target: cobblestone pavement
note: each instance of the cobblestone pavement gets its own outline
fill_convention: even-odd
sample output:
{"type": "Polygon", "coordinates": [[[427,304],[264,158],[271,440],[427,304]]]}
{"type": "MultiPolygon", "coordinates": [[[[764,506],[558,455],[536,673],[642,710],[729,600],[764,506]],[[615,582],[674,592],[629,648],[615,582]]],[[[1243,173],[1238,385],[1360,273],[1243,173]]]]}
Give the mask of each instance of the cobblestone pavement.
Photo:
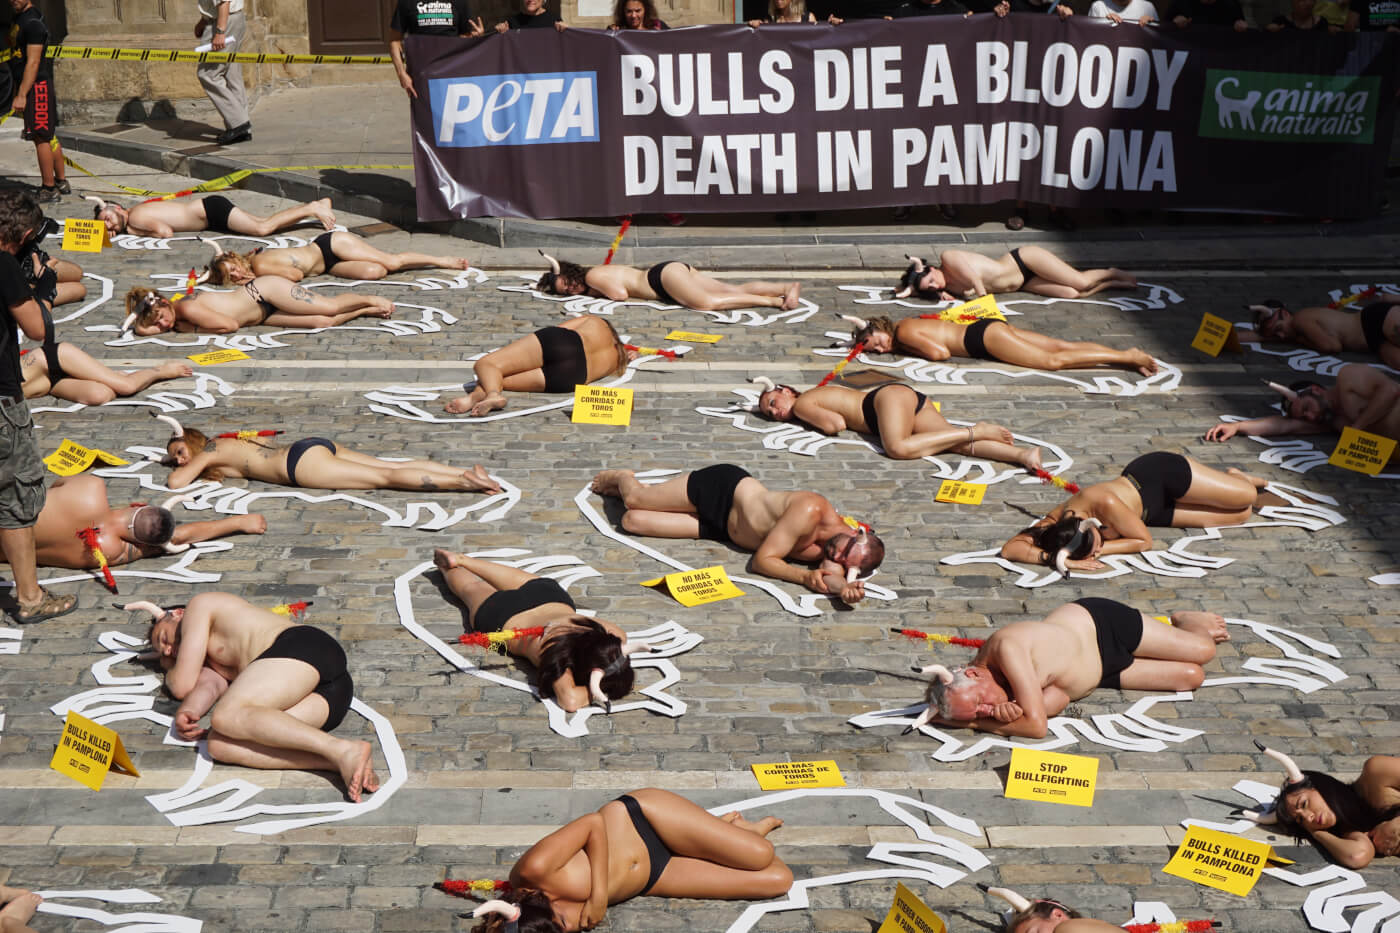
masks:
{"type": "MultiPolygon", "coordinates": [[[[490,278],[469,288],[412,291],[385,281],[363,289],[449,312],[457,321],[424,335],[348,330],[285,337],[285,344],[209,370],[236,390],[183,419],[216,430],[269,427],[342,439],[369,453],[483,464],[522,492],[503,520],[465,519],[440,532],[382,525],[385,516],[352,502],[257,501],[270,528],[190,563],[217,583],[120,578],[122,597],[181,604],[200,589],[226,589],[261,604],[314,599],[310,619],[346,644],[359,698],[388,719],[406,762],[406,784],[378,809],[350,820],[263,836],[235,831],[256,821],[176,826],[144,798],[185,784],[196,757],[140,718],[116,725],[143,776],[112,775],[97,795],[46,769],[61,723],[48,707],[98,685],[91,667],[109,654],[97,641],[108,630],[145,635],[94,578],[58,586],[81,596],[78,614],[23,630],[17,654],[0,654],[0,883],[40,889],[145,888],[163,901],[140,909],[199,918],[207,931],[417,931],[470,929],[466,906],[429,888],[441,878],[503,877],[521,851],[551,828],[633,787],[661,785],[713,807],[757,795],[750,763],[834,758],[851,786],[906,793],[978,822],[977,836],[941,831],[979,847],[992,865],[945,888],[908,882],[958,930],[993,929],[994,911],[973,882],[1004,883],[1124,923],[1134,900],[1165,901],[1181,918],[1220,917],[1228,930],[1306,930],[1300,905],[1309,891],[1266,878],[1242,900],[1161,873],[1186,816],[1220,820],[1244,799],[1230,789],[1242,776],[1275,784],[1277,772],[1251,746],[1254,736],[1284,744],[1307,766],[1353,776],[1371,753],[1400,753],[1396,591],[1366,581],[1398,566],[1396,484],[1320,466],[1300,475],[1258,461],[1264,447],[1240,438],[1223,447],[1199,439],[1220,414],[1263,414],[1262,378],[1292,376],[1278,361],[1253,353],[1207,358],[1187,346],[1204,310],[1238,318],[1240,302],[1271,296],[1309,302],[1353,283],[1394,281],[1360,254],[1336,273],[1309,271],[1298,244],[1293,269],[1222,274],[1141,264],[1142,279],[1174,289],[1182,302],[1137,312],[1065,301],[1023,307],[1026,323],[1048,334],[1142,347],[1183,371],[1178,390],[1132,397],[1091,395],[1049,379],[970,378],[965,386],[925,386],[953,418],[992,420],[1057,444],[1073,457],[1070,477],[1094,482],[1149,448],[1186,452],[1214,466],[1235,465],[1336,500],[1346,523],[1312,532],[1292,527],[1232,530],[1199,550],[1234,561],[1197,578],[1133,574],[1027,589],[992,564],[945,566],[941,557],[994,546],[1057,497],[1049,486],[994,484],[980,507],[935,504],[931,464],[890,461],[851,446],[795,455],[693,410],[730,401],[746,377],[762,372],[801,385],[817,381],[833,360],[812,355],[835,312],[858,310],[843,285],[888,283],[892,268],[817,272],[774,259],[771,276],[801,275],[820,313],[800,325],[759,327],[716,324],[690,312],[621,307],[612,319],[637,342],[656,345],[672,327],[725,335],[722,342],[636,374],[637,408],[629,429],[573,425],[563,410],[469,426],[420,424],[371,412],[364,394],[391,385],[449,385],[471,377],[463,359],[558,318],[558,305],[496,288],[516,282],[526,256],[470,253],[490,278]],[[854,729],[849,716],[913,704],[923,689],[906,671],[931,653],[889,632],[900,625],[974,637],[1083,595],[1114,596],[1156,614],[1194,606],[1271,624],[1335,645],[1346,679],[1307,694],[1283,685],[1237,684],[1202,688],[1193,701],[1158,704],[1154,719],[1201,733],[1150,754],[1079,740],[1063,750],[1100,759],[1099,791],[1092,810],[1002,800],[1009,753],[1000,748],[945,764],[929,757],[939,743],[895,726],[854,729]],[[741,464],[772,486],[818,489],[883,533],[891,552],[877,580],[899,598],[799,619],[760,593],[692,610],[638,584],[666,568],[593,530],[573,500],[599,467],[685,468],[726,461],[741,464]],[[689,708],[679,719],[636,712],[588,719],[586,736],[563,738],[530,695],[457,673],[399,623],[398,578],[417,621],[450,640],[463,619],[434,572],[410,575],[439,546],[471,551],[519,547],[534,556],[571,555],[599,573],[571,585],[579,604],[632,630],[674,619],[706,640],[673,660],[681,677],[668,691],[689,708]]],[[[872,844],[913,842],[915,835],[867,799],[778,804],[787,825],[772,837],[800,880],[871,868],[872,844]]],[[[175,241],[169,250],[109,250],[83,264],[113,282],[114,298],[59,326],[61,336],[116,366],[149,365],[183,351],[149,344],[104,348],[113,335],[84,328],[121,321],[120,295],[152,274],[180,275],[207,256],[195,241],[175,241]]],[[[877,881],[813,889],[810,907],[761,919],[756,929],[867,933],[889,908],[893,884],[877,881]]],[[[37,413],[43,451],[67,438],[118,453],[164,440],[141,405],[37,413]]],[[[727,930],[743,906],[643,898],[609,910],[605,928],[625,933],[727,930]]],[[[326,776],[214,768],[213,781],[237,778],[262,788],[256,804],[328,803],[340,795],[326,776]]],[[[1280,658],[1279,647],[1242,628],[1207,669],[1213,675],[1238,674],[1245,657],[1280,658]]],[[[743,557],[710,542],[662,542],[676,560],[742,572],[743,557]]],[[[1068,711],[1079,718],[1124,711],[1142,695],[1100,691],[1068,711]]],[[[1392,859],[1361,872],[1370,888],[1400,894],[1392,859]]],[[[357,496],[401,513],[417,494],[373,491],[357,496]]],[[[396,232],[375,237],[377,245],[455,247],[396,232]]],[[[1323,864],[1315,850],[1274,839],[1305,870],[1323,864]]],[[[40,915],[41,931],[94,929],[92,922],[40,915]]],[[[110,479],[112,501],[146,497],[131,479],[110,479]]],[[[476,656],[487,670],[519,678],[510,662],[476,656]]],[[[367,721],[351,715],[341,734],[373,733],[367,721]]],[[[123,677],[146,673],[130,661],[110,669],[123,677]]],[[[480,497],[444,497],[449,512],[480,497]]],[[[239,196],[256,211],[274,199],[239,196]]],[[[73,197],[56,214],[83,213],[73,197]]],[[[148,187],[180,180],[141,175],[148,187]]],[[[1164,530],[1162,548],[1187,534],[1164,530]]]]}

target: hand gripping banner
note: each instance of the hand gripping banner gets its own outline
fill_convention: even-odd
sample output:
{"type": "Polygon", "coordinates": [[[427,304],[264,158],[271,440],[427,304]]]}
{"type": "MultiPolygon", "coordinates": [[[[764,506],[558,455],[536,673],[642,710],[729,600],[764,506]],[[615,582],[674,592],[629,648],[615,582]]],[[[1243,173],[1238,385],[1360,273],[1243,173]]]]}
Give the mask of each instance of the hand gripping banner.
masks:
{"type": "Polygon", "coordinates": [[[1226,28],[1120,28],[1083,18],[977,15],[793,26],[776,29],[718,26],[666,31],[534,30],[505,42],[408,36],[417,95],[412,105],[418,211],[424,221],[480,216],[574,217],[653,212],[761,212],[1027,200],[1056,206],[1238,210],[1334,217],[1367,216],[1377,209],[1395,108],[1397,38],[1386,34],[1238,33],[1226,28]]]}

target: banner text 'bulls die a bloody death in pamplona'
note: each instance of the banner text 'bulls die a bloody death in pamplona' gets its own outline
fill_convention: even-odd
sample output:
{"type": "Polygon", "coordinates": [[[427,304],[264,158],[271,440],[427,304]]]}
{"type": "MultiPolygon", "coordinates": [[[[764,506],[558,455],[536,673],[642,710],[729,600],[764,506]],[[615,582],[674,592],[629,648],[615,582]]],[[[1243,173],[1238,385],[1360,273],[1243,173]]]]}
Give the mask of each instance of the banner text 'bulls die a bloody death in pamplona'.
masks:
{"type": "Polygon", "coordinates": [[[1395,111],[1397,35],[1238,32],[1222,27],[1144,28],[1049,16],[983,14],[967,19],[941,17],[766,28],[715,26],[665,31],[523,31],[473,40],[408,37],[418,98],[412,103],[418,207],[424,221],[474,216],[609,216],[638,212],[787,211],[942,203],[989,203],[1019,198],[1058,206],[1245,210],[1333,217],[1364,217],[1377,211],[1395,111]]]}

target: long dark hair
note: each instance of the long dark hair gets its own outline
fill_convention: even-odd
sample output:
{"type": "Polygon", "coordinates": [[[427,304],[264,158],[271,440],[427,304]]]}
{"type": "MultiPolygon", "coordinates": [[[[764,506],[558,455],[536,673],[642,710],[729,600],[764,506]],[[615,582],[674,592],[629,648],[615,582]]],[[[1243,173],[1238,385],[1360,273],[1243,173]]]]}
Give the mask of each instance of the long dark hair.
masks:
{"type": "Polygon", "coordinates": [[[559,289],[558,284],[560,279],[587,292],[586,275],[590,268],[564,260],[559,260],[559,273],[548,271],[542,274],[535,286],[536,290],[549,294],[564,294],[559,289]]]}
{"type": "Polygon", "coordinates": [[[603,669],[602,690],[611,699],[620,699],[632,691],[634,683],[634,673],[629,660],[622,652],[622,642],[597,621],[584,616],[575,615],[570,620],[574,628],[552,638],[544,645],[539,666],[540,683],[546,685],[552,684],[567,671],[571,673],[576,684],[587,686],[592,669],[603,669]]]}
{"type": "Polygon", "coordinates": [[[1280,794],[1277,810],[1279,825],[1299,839],[1309,835],[1308,831],[1294,819],[1294,815],[1287,803],[1288,796],[1298,791],[1311,788],[1317,791],[1336,818],[1336,824],[1327,831],[1340,836],[1353,832],[1367,832],[1381,822],[1381,815],[1363,799],[1357,790],[1354,782],[1349,784],[1323,772],[1303,770],[1304,782],[1288,786],[1280,794]]]}
{"type": "MultiPolygon", "coordinates": [[[[503,895],[501,899],[518,906],[522,912],[517,924],[518,933],[563,933],[563,928],[558,923],[551,900],[541,891],[533,889],[516,889],[503,895]]],[[[472,933],[504,933],[506,920],[499,915],[490,915],[472,928],[472,933]]]]}
{"type": "Polygon", "coordinates": [[[891,338],[892,348],[891,353],[898,344],[896,337],[896,322],[888,316],[881,315],[866,319],[865,326],[855,330],[852,336],[853,343],[860,343],[867,342],[872,334],[876,332],[883,332],[889,334],[891,338]]]}
{"type": "MultiPolygon", "coordinates": [[[[1079,533],[1079,524],[1083,517],[1075,515],[1072,511],[1067,511],[1060,519],[1052,523],[1040,526],[1034,526],[1028,531],[1033,543],[1047,554],[1051,562],[1060,549],[1068,545],[1079,533]]],[[[1094,540],[1092,535],[1085,534],[1082,539],[1080,547],[1068,555],[1069,559],[1082,559],[1092,551],[1094,540]]]]}

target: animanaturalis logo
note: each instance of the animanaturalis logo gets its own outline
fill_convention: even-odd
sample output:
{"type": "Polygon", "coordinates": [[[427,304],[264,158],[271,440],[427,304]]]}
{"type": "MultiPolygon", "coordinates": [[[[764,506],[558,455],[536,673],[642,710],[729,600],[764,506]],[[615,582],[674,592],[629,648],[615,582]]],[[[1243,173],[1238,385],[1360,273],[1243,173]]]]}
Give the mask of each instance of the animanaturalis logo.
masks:
{"type": "Polygon", "coordinates": [[[1373,138],[1380,78],[1373,76],[1341,76],[1207,69],[1199,135],[1207,137],[1269,141],[1371,143],[1373,138]]]}

